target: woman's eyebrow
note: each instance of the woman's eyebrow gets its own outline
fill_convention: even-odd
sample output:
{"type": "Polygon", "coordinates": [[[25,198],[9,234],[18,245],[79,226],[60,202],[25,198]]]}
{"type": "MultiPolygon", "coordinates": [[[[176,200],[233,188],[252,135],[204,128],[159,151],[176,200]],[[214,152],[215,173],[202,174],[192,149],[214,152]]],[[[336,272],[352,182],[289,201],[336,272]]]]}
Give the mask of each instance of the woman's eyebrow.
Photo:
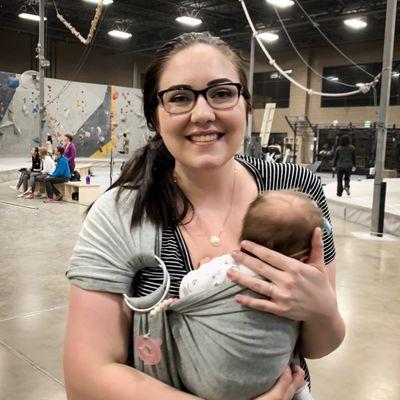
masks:
{"type": "MultiPolygon", "coordinates": [[[[209,86],[221,83],[231,83],[232,81],[228,78],[220,78],[211,81],[207,83],[207,86],[209,86]]],[[[191,85],[183,84],[178,84],[172,86],[165,90],[182,89],[192,89],[192,87],[191,85]]]]}
{"type": "Polygon", "coordinates": [[[213,85],[221,83],[229,83],[227,82],[231,83],[232,81],[228,78],[218,78],[220,79],[216,79],[211,81],[207,83],[207,86],[213,85]]]}
{"type": "Polygon", "coordinates": [[[165,90],[178,89],[191,89],[193,88],[189,85],[185,84],[177,84],[172,86],[165,90]]]}

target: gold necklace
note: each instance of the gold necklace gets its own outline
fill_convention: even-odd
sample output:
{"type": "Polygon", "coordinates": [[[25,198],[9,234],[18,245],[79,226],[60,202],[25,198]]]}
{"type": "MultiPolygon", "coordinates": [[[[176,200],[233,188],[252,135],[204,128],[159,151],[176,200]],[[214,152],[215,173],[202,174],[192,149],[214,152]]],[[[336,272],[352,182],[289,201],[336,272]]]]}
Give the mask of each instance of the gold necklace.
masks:
{"type": "MultiPolygon", "coordinates": [[[[210,244],[214,247],[219,247],[221,243],[221,236],[224,230],[226,224],[229,218],[230,214],[232,210],[235,190],[236,184],[236,162],[234,165],[234,180],[233,184],[231,197],[230,206],[227,213],[222,225],[221,229],[217,235],[211,235],[211,237],[208,233],[204,235],[201,235],[208,237],[208,240],[210,244]]],[[[192,236],[191,234],[184,224],[182,224],[183,228],[190,236],[192,236]]],[[[198,214],[197,217],[198,218],[201,225],[201,226],[205,226],[204,225],[198,214]]],[[[202,231],[205,231],[204,227],[202,231]]]]}

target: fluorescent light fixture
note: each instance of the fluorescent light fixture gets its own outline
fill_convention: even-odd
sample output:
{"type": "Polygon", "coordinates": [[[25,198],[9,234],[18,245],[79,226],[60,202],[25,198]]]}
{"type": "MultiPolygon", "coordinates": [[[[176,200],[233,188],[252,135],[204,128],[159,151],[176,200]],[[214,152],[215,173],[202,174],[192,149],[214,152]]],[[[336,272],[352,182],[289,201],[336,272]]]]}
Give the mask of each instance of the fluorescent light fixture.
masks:
{"type": "Polygon", "coordinates": [[[357,88],[358,87],[361,87],[365,85],[365,83],[356,83],[357,88]]]}
{"type": "Polygon", "coordinates": [[[270,4],[279,8],[285,8],[290,7],[294,5],[294,1],[290,0],[266,0],[268,4],[270,4]]]}
{"type": "MultiPolygon", "coordinates": [[[[97,4],[99,3],[99,0],[84,0],[85,2],[97,4]]],[[[104,0],[103,3],[103,5],[108,5],[113,3],[113,0],[104,0]]]]}
{"type": "Polygon", "coordinates": [[[339,78],[335,76],[328,76],[326,79],[330,81],[339,81],[339,78]]]}
{"type": "Polygon", "coordinates": [[[368,23],[358,18],[354,18],[352,19],[348,19],[344,21],[344,24],[354,29],[362,29],[366,27],[368,23]]]}
{"type": "Polygon", "coordinates": [[[395,71],[395,72],[392,73],[392,76],[395,77],[400,77],[400,72],[395,71]]]}
{"type": "Polygon", "coordinates": [[[193,27],[202,24],[202,22],[200,19],[187,16],[176,17],[176,21],[182,24],[188,25],[193,27]]]}
{"type": "Polygon", "coordinates": [[[275,73],[271,73],[270,78],[273,79],[278,79],[279,77],[279,73],[277,72],[273,72],[275,73]]]}
{"type": "Polygon", "coordinates": [[[288,70],[285,70],[284,72],[289,75],[294,71],[291,69],[288,70]]]}
{"type": "MultiPolygon", "coordinates": [[[[25,19],[38,22],[40,21],[40,16],[38,15],[26,13],[20,13],[18,16],[23,19],[25,19]]],[[[44,19],[45,20],[47,20],[46,16],[44,19]]]]}
{"type": "Polygon", "coordinates": [[[268,32],[262,32],[264,33],[260,33],[258,36],[262,41],[271,42],[273,42],[279,39],[279,36],[276,34],[268,32]]]}
{"type": "Polygon", "coordinates": [[[118,30],[113,30],[108,32],[109,35],[120,39],[129,39],[132,35],[131,33],[118,30]]]}

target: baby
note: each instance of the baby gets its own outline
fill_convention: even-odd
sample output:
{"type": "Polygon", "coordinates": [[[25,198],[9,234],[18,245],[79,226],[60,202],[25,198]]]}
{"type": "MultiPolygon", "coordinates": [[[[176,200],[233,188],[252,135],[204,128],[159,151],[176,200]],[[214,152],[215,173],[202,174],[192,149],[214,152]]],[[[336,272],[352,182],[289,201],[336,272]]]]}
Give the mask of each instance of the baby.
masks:
{"type": "MultiPolygon", "coordinates": [[[[158,338],[156,347],[159,357],[155,363],[140,363],[141,354],[136,354],[135,367],[170,384],[178,382],[192,393],[208,400],[221,400],[229,398],[236,400],[249,400],[268,391],[293,359],[293,354],[301,326],[299,322],[244,307],[232,300],[235,295],[244,294],[257,298],[261,296],[227,279],[226,273],[229,268],[235,268],[246,275],[255,276],[253,271],[237,263],[227,254],[208,262],[185,276],[180,285],[180,300],[173,302],[169,300],[152,312],[150,319],[142,314],[144,336],[135,338],[138,351],[144,350],[151,356],[149,337],[158,338]],[[156,370],[165,375],[154,375],[156,370]],[[154,369],[156,363],[160,363],[158,369],[154,369]]],[[[316,227],[323,227],[324,221],[320,209],[304,194],[294,191],[273,191],[261,195],[251,204],[245,216],[240,240],[250,240],[291,257],[306,261],[310,251],[312,234],[316,227]]],[[[295,396],[295,400],[308,400],[312,399],[306,384],[295,396]]],[[[136,300],[126,298],[127,304],[133,305],[136,300]]]]}
{"type": "MultiPolygon", "coordinates": [[[[240,240],[249,240],[288,256],[298,259],[303,262],[307,261],[313,232],[316,227],[323,227],[323,219],[321,210],[303,193],[292,190],[272,191],[258,196],[250,205],[243,222],[243,227],[240,240]]],[[[235,268],[240,272],[249,276],[256,276],[254,272],[246,267],[235,262],[230,255],[223,255],[203,264],[199,269],[189,272],[183,279],[180,286],[180,298],[214,287],[230,282],[226,275],[227,271],[231,268],[235,268]]]]}

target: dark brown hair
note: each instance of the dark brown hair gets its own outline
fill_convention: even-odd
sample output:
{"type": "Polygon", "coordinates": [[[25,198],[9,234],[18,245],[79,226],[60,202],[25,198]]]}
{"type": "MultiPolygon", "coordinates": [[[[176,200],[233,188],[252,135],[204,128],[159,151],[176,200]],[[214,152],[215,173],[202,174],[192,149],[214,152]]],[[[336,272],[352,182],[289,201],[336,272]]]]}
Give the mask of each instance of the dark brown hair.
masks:
{"type": "Polygon", "coordinates": [[[39,153],[39,148],[37,147],[32,147],[34,149],[35,153],[35,154],[36,155],[32,156],[32,162],[38,162],[40,158],[39,153]]]}
{"type": "Polygon", "coordinates": [[[246,102],[248,112],[251,108],[250,97],[247,87],[246,71],[240,57],[222,40],[207,33],[185,33],[168,42],[157,52],[154,60],[147,68],[144,76],[143,99],[143,108],[148,128],[154,135],[146,145],[135,152],[132,157],[125,165],[119,178],[109,189],[119,187],[117,202],[124,188],[133,189],[137,191],[133,207],[131,222],[132,227],[139,225],[145,216],[153,223],[158,226],[169,227],[181,222],[193,206],[178,185],[174,182],[173,175],[175,160],[164,144],[158,130],[158,126],[156,114],[158,105],[158,95],[160,78],[167,62],[172,56],[189,47],[198,44],[206,44],[219,50],[231,60],[238,72],[243,89],[242,94],[246,102]]]}
{"type": "Polygon", "coordinates": [[[58,152],[62,155],[64,154],[64,147],[60,146],[56,146],[58,147],[56,148],[58,152]]]}
{"type": "Polygon", "coordinates": [[[308,196],[303,193],[293,190],[281,190],[268,192],[260,195],[251,203],[243,221],[243,227],[241,236],[241,240],[249,240],[288,256],[296,257],[300,255],[308,255],[308,251],[311,247],[311,239],[315,228],[323,226],[323,216],[321,211],[312,201],[308,196]]]}
{"type": "Polygon", "coordinates": [[[71,143],[73,140],[73,136],[70,134],[64,134],[64,136],[68,138],[70,141],[71,143]]]}
{"type": "Polygon", "coordinates": [[[350,137],[347,135],[342,135],[339,139],[339,145],[342,146],[348,146],[350,143],[350,137]]]}

